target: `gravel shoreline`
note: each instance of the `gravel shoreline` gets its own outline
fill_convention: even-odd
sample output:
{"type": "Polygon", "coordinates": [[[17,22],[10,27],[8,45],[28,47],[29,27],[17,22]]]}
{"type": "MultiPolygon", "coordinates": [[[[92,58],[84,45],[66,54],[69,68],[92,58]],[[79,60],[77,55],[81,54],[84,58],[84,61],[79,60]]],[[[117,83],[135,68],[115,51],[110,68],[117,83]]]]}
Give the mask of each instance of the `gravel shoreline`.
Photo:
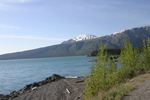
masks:
{"type": "Polygon", "coordinates": [[[122,99],[123,100],[150,100],[150,74],[144,74],[142,75],[141,75],[132,80],[132,82],[128,85],[132,85],[132,86],[136,85],[136,87],[131,91],[125,95],[122,99]],[[143,77],[144,80],[142,82],[140,81],[143,77]]]}
{"type": "Polygon", "coordinates": [[[83,100],[82,95],[84,91],[83,84],[85,79],[83,78],[85,77],[65,77],[54,74],[54,75],[51,76],[40,82],[27,85],[23,88],[18,91],[14,91],[8,95],[0,95],[0,100],[83,100]]]}
{"type": "MultiPolygon", "coordinates": [[[[83,85],[85,78],[83,77],[65,77],[54,74],[54,75],[51,76],[40,82],[27,85],[23,88],[18,91],[14,91],[8,95],[4,95],[0,94],[0,100],[83,100],[82,95],[84,92],[84,83],[83,85]]],[[[149,100],[150,98],[150,74],[143,74],[139,76],[132,79],[127,85],[136,86],[133,90],[126,94],[121,100],[149,100]],[[143,79],[142,80],[142,81],[139,80],[143,79]]]]}

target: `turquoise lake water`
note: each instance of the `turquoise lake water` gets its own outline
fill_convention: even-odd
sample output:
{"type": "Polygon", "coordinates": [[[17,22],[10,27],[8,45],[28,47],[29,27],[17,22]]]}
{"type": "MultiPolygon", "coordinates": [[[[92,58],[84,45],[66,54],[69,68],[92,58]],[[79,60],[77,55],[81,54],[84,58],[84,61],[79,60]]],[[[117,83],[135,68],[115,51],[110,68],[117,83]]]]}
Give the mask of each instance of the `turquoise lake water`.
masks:
{"type": "Polygon", "coordinates": [[[84,76],[84,74],[89,74],[90,70],[91,65],[92,67],[92,62],[88,62],[96,58],[92,57],[78,56],[76,57],[64,57],[50,58],[32,59],[11,60],[1,60],[0,63],[0,94],[8,94],[13,91],[15,90],[16,91],[22,88],[26,85],[43,80],[53,74],[58,74],[64,76],[84,76]]]}

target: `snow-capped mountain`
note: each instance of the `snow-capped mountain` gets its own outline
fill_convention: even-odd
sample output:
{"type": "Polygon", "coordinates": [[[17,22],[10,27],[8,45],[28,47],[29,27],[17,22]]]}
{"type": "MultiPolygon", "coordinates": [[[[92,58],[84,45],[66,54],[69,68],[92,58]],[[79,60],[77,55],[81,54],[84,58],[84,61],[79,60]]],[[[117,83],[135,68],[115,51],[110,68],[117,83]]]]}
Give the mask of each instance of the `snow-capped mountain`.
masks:
{"type": "Polygon", "coordinates": [[[82,34],[84,35],[79,35],[77,36],[72,39],[70,39],[67,41],[62,42],[62,44],[66,43],[70,43],[74,42],[79,41],[87,40],[96,38],[97,36],[90,34],[82,34]]]}
{"type": "Polygon", "coordinates": [[[99,48],[99,46],[100,42],[104,43],[106,49],[107,48],[122,48],[123,46],[124,39],[128,39],[134,47],[138,47],[142,45],[143,44],[143,40],[147,40],[148,37],[150,37],[150,24],[149,26],[139,27],[134,28],[130,29],[128,29],[118,32],[116,32],[112,34],[104,36],[102,36],[95,38],[96,36],[85,35],[81,35],[67,41],[68,43],[64,44],[60,44],[51,46],[44,47],[36,49],[25,51],[13,53],[8,54],[0,55],[0,60],[17,59],[41,58],[56,57],[76,56],[91,54],[90,53],[94,50],[95,50],[99,48]],[[91,39],[91,40],[79,42],[75,42],[75,41],[79,41],[84,40],[86,39],[91,39]],[[95,39],[92,39],[93,38],[95,39]]]}

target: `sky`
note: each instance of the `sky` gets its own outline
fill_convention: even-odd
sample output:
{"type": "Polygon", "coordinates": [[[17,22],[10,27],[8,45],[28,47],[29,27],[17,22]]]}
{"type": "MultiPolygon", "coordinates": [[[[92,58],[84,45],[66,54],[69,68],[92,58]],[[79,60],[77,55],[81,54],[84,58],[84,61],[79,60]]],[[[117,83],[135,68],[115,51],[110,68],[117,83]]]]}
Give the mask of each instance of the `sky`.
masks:
{"type": "Polygon", "coordinates": [[[149,25],[150,25],[150,0],[0,0],[0,54],[10,53],[23,51],[33,49],[54,45],[59,44],[64,41],[75,37],[76,36],[84,34],[92,34],[98,36],[102,36],[107,35],[127,29],[149,25]]]}

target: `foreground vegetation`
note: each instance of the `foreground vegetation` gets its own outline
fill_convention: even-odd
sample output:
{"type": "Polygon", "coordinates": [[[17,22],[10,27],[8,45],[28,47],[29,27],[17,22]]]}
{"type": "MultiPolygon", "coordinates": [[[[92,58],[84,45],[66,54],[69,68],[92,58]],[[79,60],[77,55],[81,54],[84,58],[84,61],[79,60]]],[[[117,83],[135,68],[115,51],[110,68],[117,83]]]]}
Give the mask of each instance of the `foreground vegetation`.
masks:
{"type": "Polygon", "coordinates": [[[120,67],[117,67],[117,65],[114,59],[110,59],[109,55],[108,54],[104,48],[104,46],[101,42],[100,47],[100,48],[98,51],[97,59],[93,66],[92,65],[91,74],[86,76],[87,77],[87,81],[85,83],[85,92],[83,96],[85,100],[93,100],[97,95],[101,95],[101,97],[97,100],[118,100],[125,94],[129,91],[134,88],[129,86],[121,85],[119,84],[122,84],[128,80],[150,69],[150,46],[150,39],[147,39],[149,40],[142,42],[144,43],[144,47],[142,52],[132,46],[130,42],[126,40],[124,40],[124,46],[121,50],[121,52],[119,56],[120,63],[120,67]],[[112,90],[112,87],[114,87],[117,86],[115,90],[111,91],[112,90]]]}

